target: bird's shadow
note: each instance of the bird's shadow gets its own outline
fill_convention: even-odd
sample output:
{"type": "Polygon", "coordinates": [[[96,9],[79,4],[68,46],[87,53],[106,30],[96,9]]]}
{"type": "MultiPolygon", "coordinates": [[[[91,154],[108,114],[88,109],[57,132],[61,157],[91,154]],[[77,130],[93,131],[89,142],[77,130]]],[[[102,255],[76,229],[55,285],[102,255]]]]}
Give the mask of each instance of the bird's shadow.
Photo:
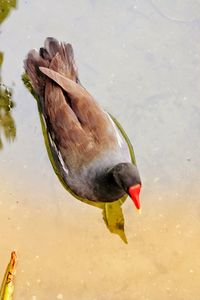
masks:
{"type": "MultiPolygon", "coordinates": [[[[116,201],[108,203],[102,202],[95,202],[79,197],[73,193],[64,181],[57,167],[54,159],[53,150],[50,143],[49,136],[47,130],[45,121],[43,117],[39,101],[37,96],[32,87],[27,75],[23,73],[22,80],[24,84],[31,94],[33,95],[37,102],[38,106],[38,110],[45,144],[49,158],[55,173],[65,189],[71,194],[78,200],[84,203],[98,208],[102,210],[103,219],[107,227],[110,232],[118,235],[126,244],[128,243],[125,232],[124,225],[124,217],[122,209],[122,204],[126,201],[127,195],[121,198],[116,201]]],[[[133,162],[135,161],[134,151],[129,139],[125,132],[117,120],[112,116],[111,117],[122,134],[128,145],[131,157],[133,162]]]]}

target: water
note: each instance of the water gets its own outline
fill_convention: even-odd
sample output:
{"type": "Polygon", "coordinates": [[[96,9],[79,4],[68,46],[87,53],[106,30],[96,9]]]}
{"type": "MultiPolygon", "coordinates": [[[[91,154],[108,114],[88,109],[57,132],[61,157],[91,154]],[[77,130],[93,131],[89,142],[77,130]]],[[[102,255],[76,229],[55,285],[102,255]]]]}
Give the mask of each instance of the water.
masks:
{"type": "Polygon", "coordinates": [[[1,72],[1,81],[12,90],[11,100],[15,105],[9,112],[16,131],[16,137],[5,138],[2,125],[0,131],[3,147],[0,151],[0,221],[0,277],[2,277],[11,251],[16,248],[19,258],[16,281],[15,299],[46,300],[46,299],[97,300],[152,300],[163,299],[190,300],[199,299],[200,259],[199,255],[200,241],[200,194],[199,185],[200,145],[199,141],[200,125],[200,56],[199,52],[200,32],[200,1],[131,1],[94,1],[90,0],[78,1],[25,1],[17,1],[17,7],[1,22],[0,51],[4,54],[1,72]],[[23,60],[29,49],[41,46],[46,36],[53,36],[73,43],[81,81],[103,107],[113,114],[123,126],[134,145],[137,161],[143,181],[142,204],[142,215],[138,216],[129,198],[122,206],[125,223],[125,233],[128,245],[116,234],[111,234],[103,220],[102,209],[81,202],[73,198],[63,187],[54,172],[46,151],[36,102],[22,82],[23,60]]]}

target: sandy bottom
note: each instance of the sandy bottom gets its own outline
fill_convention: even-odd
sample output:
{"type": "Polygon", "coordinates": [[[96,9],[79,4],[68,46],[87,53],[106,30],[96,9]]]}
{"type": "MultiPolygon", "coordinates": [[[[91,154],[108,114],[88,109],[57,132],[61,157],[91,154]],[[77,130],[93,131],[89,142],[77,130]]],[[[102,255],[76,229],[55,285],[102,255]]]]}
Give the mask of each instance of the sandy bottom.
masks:
{"type": "Polygon", "coordinates": [[[199,299],[200,265],[200,203],[198,203],[199,195],[192,199],[184,199],[175,194],[169,199],[170,195],[162,196],[150,196],[143,194],[143,212],[140,216],[136,214],[131,201],[126,201],[123,207],[125,222],[125,227],[128,244],[124,243],[118,236],[109,232],[102,220],[102,212],[98,209],[74,200],[70,197],[61,199],[58,203],[44,197],[39,200],[37,196],[31,196],[32,201],[28,201],[19,195],[14,197],[4,190],[0,192],[0,218],[1,222],[0,233],[0,273],[1,279],[12,249],[16,249],[18,256],[18,262],[16,280],[15,299],[46,300],[54,299],[87,300],[154,300],[161,299],[192,300],[199,299]]]}

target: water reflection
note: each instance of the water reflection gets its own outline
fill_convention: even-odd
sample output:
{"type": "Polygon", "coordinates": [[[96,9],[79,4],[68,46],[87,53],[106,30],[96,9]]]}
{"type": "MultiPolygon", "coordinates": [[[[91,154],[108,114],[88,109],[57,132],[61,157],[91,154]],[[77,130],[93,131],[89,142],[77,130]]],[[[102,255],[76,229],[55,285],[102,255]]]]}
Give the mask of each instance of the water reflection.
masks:
{"type": "MultiPolygon", "coordinates": [[[[66,184],[62,178],[61,173],[60,175],[59,170],[56,165],[56,159],[54,159],[54,150],[51,146],[47,129],[46,124],[43,118],[39,101],[37,101],[39,114],[44,138],[45,144],[48,154],[50,160],[54,171],[65,189],[70,193],[77,199],[87,204],[98,208],[102,210],[103,219],[109,231],[112,233],[119,235],[122,240],[127,244],[127,239],[125,234],[124,225],[124,218],[122,209],[122,205],[126,199],[127,195],[120,199],[116,201],[111,203],[99,202],[95,202],[79,197],[72,192],[66,184]]],[[[134,153],[131,145],[126,134],[123,129],[114,117],[113,119],[126,140],[129,146],[130,153],[132,158],[134,159],[134,153]]],[[[33,90],[29,80],[26,74],[22,75],[22,79],[26,87],[34,97],[37,100],[37,97],[33,90]]]]}
{"type": "MultiPolygon", "coordinates": [[[[7,86],[2,83],[1,73],[1,69],[3,62],[4,54],[0,50],[0,134],[3,131],[5,137],[9,142],[14,140],[16,136],[16,128],[14,120],[11,113],[13,106],[14,108],[14,103],[12,99],[12,92],[7,86]]],[[[7,1],[5,0],[0,0],[0,24],[2,23],[9,14],[9,13],[12,8],[16,8],[16,0],[11,0],[7,1]]],[[[0,151],[3,147],[3,143],[2,141],[1,134],[0,136],[0,151]]]]}
{"type": "MultiPolygon", "coordinates": [[[[0,82],[0,132],[3,131],[5,137],[9,142],[14,140],[16,136],[16,128],[14,120],[12,116],[11,111],[14,106],[14,102],[13,102],[11,97],[12,95],[10,90],[0,82]]],[[[3,147],[3,144],[2,139],[0,134],[0,151],[3,147]]]]}

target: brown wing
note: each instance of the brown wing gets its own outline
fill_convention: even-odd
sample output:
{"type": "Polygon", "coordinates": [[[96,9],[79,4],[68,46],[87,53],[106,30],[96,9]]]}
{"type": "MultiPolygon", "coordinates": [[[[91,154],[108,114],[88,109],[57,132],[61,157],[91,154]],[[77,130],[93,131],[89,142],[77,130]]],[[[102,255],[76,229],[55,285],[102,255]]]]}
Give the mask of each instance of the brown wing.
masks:
{"type": "Polygon", "coordinates": [[[45,99],[45,109],[50,122],[57,146],[62,155],[64,161],[73,165],[73,167],[81,167],[79,166],[90,161],[102,151],[115,146],[116,140],[114,129],[107,114],[99,107],[91,95],[80,85],[66,77],[48,68],[40,67],[40,71],[50,78],[46,80],[45,99]]]}
{"type": "MultiPolygon", "coordinates": [[[[78,81],[78,72],[77,67],[75,63],[73,49],[71,45],[71,44],[63,42],[61,43],[54,38],[50,37],[45,40],[45,46],[44,48],[40,48],[40,54],[42,50],[43,55],[45,51],[45,53],[47,53],[49,61],[51,62],[50,65],[51,69],[52,69],[67,77],[71,79],[71,80],[78,81]]],[[[43,66],[45,65],[40,65],[43,66]]]]}

